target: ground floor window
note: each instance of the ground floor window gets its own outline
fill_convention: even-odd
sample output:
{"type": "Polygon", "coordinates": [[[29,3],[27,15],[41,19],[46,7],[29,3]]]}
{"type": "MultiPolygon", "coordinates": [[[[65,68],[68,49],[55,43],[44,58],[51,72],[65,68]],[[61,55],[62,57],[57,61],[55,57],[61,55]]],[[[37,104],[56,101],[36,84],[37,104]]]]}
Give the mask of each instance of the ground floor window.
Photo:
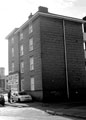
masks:
{"type": "Polygon", "coordinates": [[[35,84],[34,77],[32,77],[30,78],[31,86],[31,91],[34,91],[35,89],[35,84]]]}
{"type": "Polygon", "coordinates": [[[21,79],[21,91],[25,90],[24,89],[24,79],[21,79]]]}

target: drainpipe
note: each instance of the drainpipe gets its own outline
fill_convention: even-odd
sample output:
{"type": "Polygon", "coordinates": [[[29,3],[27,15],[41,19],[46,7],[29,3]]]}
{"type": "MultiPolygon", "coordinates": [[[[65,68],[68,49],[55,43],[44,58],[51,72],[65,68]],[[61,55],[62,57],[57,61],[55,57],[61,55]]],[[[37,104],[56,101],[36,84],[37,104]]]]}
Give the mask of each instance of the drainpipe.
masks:
{"type": "Polygon", "coordinates": [[[66,44],[65,31],[65,21],[63,19],[63,34],[64,44],[64,48],[65,58],[65,62],[66,74],[66,80],[67,92],[67,97],[69,101],[69,90],[68,77],[68,73],[67,60],[67,49],[66,44]]]}
{"type": "Polygon", "coordinates": [[[18,58],[19,66],[19,83],[18,88],[19,86],[19,91],[21,91],[21,81],[20,68],[20,45],[19,38],[19,34],[18,37],[18,56],[19,60],[18,58]]]}

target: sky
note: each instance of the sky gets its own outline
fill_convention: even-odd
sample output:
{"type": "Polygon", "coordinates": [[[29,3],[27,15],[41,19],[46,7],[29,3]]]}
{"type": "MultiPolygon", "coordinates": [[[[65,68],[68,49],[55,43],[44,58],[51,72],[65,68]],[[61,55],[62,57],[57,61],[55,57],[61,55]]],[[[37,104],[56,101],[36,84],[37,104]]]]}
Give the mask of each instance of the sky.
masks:
{"type": "Polygon", "coordinates": [[[39,6],[42,6],[47,7],[49,12],[57,14],[62,15],[78,18],[82,18],[81,19],[85,16],[86,16],[86,0],[0,0],[0,67],[4,67],[5,69],[5,75],[8,75],[8,40],[5,39],[5,38],[14,28],[19,27],[25,22],[27,21],[28,17],[31,14],[29,13],[35,14],[33,13],[37,12],[39,6]]]}

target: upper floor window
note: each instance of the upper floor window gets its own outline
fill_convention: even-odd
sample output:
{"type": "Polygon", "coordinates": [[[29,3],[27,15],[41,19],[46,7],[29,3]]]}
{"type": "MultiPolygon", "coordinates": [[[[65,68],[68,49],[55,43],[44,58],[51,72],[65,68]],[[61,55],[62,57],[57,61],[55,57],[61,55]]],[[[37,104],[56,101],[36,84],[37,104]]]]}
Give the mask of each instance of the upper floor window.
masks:
{"type": "Polygon", "coordinates": [[[12,40],[12,44],[14,44],[14,38],[12,36],[11,42],[12,40]]]}
{"type": "Polygon", "coordinates": [[[20,64],[20,67],[21,73],[24,73],[24,64],[23,60],[20,64]]]}
{"type": "Polygon", "coordinates": [[[33,24],[29,25],[29,34],[33,32],[33,28],[32,25],[33,24]]]}
{"type": "Polygon", "coordinates": [[[30,38],[29,41],[29,51],[32,51],[33,49],[33,38],[30,38]]]}
{"type": "Polygon", "coordinates": [[[30,78],[31,86],[31,91],[34,91],[35,89],[35,84],[34,77],[32,77],[30,78]]]}
{"type": "Polygon", "coordinates": [[[14,72],[14,62],[12,62],[12,72],[14,72]]]}
{"type": "Polygon", "coordinates": [[[23,33],[20,33],[20,40],[24,39],[23,38],[23,33]]]}
{"type": "Polygon", "coordinates": [[[85,51],[86,49],[86,42],[83,42],[83,45],[85,51]]]}
{"type": "Polygon", "coordinates": [[[34,57],[32,57],[34,56],[30,57],[30,69],[31,71],[34,70],[34,57]]]}
{"type": "Polygon", "coordinates": [[[20,56],[24,55],[23,45],[21,45],[20,48],[20,56]]]}
{"type": "Polygon", "coordinates": [[[12,57],[14,57],[14,48],[12,48],[12,57]]]}

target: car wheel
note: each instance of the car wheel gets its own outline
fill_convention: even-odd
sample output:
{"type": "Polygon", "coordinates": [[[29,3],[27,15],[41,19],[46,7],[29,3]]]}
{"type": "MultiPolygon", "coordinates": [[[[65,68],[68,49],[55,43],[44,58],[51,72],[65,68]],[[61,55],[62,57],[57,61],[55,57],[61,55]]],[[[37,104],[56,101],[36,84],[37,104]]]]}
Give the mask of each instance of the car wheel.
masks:
{"type": "Polygon", "coordinates": [[[5,104],[5,102],[3,102],[2,105],[3,107],[5,104]]]}

